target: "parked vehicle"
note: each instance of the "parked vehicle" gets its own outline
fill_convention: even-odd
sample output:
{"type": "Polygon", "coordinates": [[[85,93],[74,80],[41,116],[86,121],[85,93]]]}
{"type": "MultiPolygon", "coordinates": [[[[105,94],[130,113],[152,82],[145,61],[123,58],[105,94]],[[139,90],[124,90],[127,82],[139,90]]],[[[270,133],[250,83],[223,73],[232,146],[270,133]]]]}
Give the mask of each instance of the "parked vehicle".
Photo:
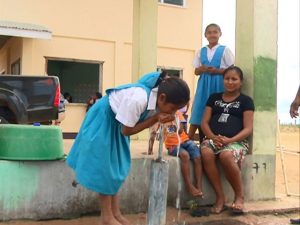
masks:
{"type": "Polygon", "coordinates": [[[0,123],[28,124],[36,122],[45,122],[57,119],[58,115],[58,109],[60,98],[60,86],[58,77],[54,76],[37,76],[15,75],[0,75],[0,123]]]}

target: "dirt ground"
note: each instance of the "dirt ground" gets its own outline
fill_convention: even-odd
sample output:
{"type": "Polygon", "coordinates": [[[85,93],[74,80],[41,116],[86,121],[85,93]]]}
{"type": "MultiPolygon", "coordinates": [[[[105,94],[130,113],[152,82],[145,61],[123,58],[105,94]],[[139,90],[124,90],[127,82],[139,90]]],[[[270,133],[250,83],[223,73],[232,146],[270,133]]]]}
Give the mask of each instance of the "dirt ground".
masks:
{"type": "Polygon", "coordinates": [[[299,195],[300,191],[300,157],[299,159],[300,153],[300,131],[299,127],[293,127],[285,126],[280,128],[280,137],[278,137],[278,146],[276,154],[276,193],[281,194],[286,193],[285,189],[286,189],[283,170],[284,165],[287,184],[288,193],[295,194],[299,195]],[[279,150],[280,144],[283,151],[282,158],[279,150]]]}
{"type": "MultiPolygon", "coordinates": [[[[286,195],[286,187],[291,195],[300,193],[300,161],[299,157],[300,149],[300,132],[299,128],[293,127],[280,127],[280,139],[278,139],[278,146],[276,154],[276,193],[277,197],[284,196],[286,195]],[[284,162],[284,166],[287,183],[287,187],[285,184],[282,162],[284,162]],[[283,149],[282,158],[279,149],[279,145],[283,149]]],[[[269,214],[256,215],[252,214],[246,214],[242,216],[237,216],[233,217],[226,211],[221,214],[207,217],[191,217],[188,211],[184,210],[180,211],[173,208],[167,208],[167,225],[207,225],[236,225],[240,224],[257,225],[283,225],[290,224],[290,218],[300,218],[299,212],[295,213],[269,214]]],[[[16,221],[2,222],[0,224],[21,225],[99,225],[99,216],[87,216],[81,218],[70,220],[31,221],[16,221]]],[[[130,221],[132,225],[145,225],[147,220],[146,214],[142,213],[141,214],[125,215],[130,221]]]]}

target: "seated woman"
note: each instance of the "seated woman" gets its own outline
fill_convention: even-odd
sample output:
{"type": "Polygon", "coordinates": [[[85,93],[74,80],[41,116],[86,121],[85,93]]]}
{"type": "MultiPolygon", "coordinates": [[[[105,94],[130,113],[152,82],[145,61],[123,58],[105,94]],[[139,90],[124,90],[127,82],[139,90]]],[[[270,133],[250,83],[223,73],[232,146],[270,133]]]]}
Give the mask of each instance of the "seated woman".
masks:
{"type": "Polygon", "coordinates": [[[216,163],[216,159],[220,160],[221,167],[226,177],[233,189],[235,197],[231,207],[233,213],[243,213],[244,203],[244,195],[240,167],[241,169],[241,162],[248,151],[249,147],[246,138],[252,134],[253,126],[254,105],[253,101],[250,97],[243,94],[240,91],[243,79],[243,72],[239,67],[234,66],[227,68],[224,72],[224,84],[225,92],[213,94],[208,99],[201,125],[203,131],[206,138],[201,145],[202,163],[207,176],[216,194],[216,201],[211,210],[212,213],[219,213],[223,211],[225,202],[225,197],[222,186],[219,171],[216,163]]]}

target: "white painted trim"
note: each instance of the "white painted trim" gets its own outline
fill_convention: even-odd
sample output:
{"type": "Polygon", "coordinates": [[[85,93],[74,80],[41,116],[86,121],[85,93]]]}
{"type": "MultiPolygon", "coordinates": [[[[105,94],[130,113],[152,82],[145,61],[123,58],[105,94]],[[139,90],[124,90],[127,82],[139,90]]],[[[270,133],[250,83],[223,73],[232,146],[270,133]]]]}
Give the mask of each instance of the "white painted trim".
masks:
{"type": "Polygon", "coordinates": [[[22,29],[14,28],[8,28],[0,27],[0,35],[11,36],[23,37],[28,38],[49,39],[47,40],[51,39],[52,35],[53,34],[49,31],[39,31],[22,29]]]}

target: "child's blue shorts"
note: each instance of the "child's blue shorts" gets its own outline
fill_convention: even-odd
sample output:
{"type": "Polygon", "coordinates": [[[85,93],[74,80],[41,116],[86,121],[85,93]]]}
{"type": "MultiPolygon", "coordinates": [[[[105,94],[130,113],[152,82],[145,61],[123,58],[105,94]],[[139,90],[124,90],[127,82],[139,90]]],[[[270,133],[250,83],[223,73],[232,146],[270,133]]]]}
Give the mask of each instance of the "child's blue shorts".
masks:
{"type": "MultiPolygon", "coordinates": [[[[196,159],[194,158],[200,157],[200,151],[198,147],[193,140],[189,140],[182,143],[180,144],[179,153],[182,151],[187,151],[189,154],[191,160],[196,159]]],[[[173,156],[177,156],[178,148],[177,146],[173,146],[170,148],[168,148],[168,154],[173,156]]]]}

